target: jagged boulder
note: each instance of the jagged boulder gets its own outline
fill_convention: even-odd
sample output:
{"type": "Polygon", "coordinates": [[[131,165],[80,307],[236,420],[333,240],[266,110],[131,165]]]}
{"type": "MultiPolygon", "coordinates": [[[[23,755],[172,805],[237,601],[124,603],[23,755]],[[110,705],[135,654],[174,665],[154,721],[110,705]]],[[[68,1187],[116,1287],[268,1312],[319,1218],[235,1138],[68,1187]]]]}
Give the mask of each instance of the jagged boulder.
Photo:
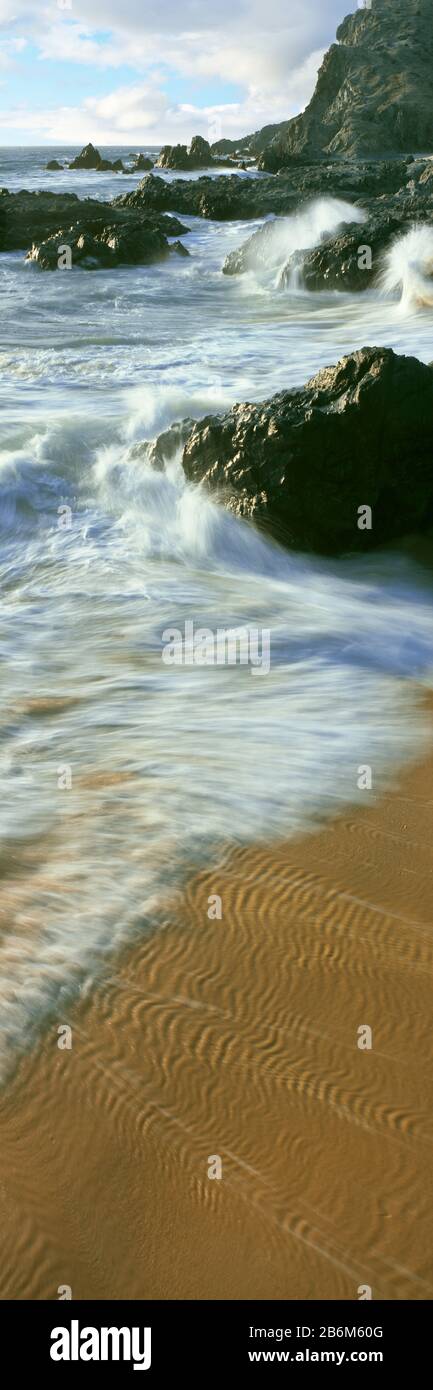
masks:
{"type": "Polygon", "coordinates": [[[85,169],[89,170],[96,169],[101,165],[101,156],[99,152],[90,141],[81,151],[69,165],[70,169],[85,169]]]}
{"type": "Polygon", "coordinates": [[[162,225],[167,224],[168,230],[171,219],[157,218],[153,221],[140,218],[111,223],[101,217],[75,223],[66,229],[62,229],[38,243],[33,244],[25,259],[37,262],[41,269],[54,271],[59,267],[60,248],[69,248],[71,255],[71,265],[92,269],[124,265],[147,265],[163,260],[171,253],[187,256],[188,252],[178,240],[172,246],[168,241],[162,225]]]}
{"type": "Polygon", "coordinates": [[[192,138],[189,151],[189,156],[196,168],[208,167],[213,161],[209,142],[201,136],[197,135],[192,138]]]}
{"type": "Polygon", "coordinates": [[[248,518],[290,547],[327,554],[361,551],[433,526],[433,369],[414,358],[396,355],[391,349],[371,347],[345,356],[337,365],[323,369],[301,389],[281,392],[261,404],[238,404],[223,416],[209,416],[194,425],[184,446],[182,461],[186,477],[208,488],[236,515],[248,518]],[[361,529],[359,508],[372,508],[372,529],[361,529]]]}
{"type": "Polygon", "coordinates": [[[60,231],[78,225],[84,230],[114,225],[126,229],[130,224],[134,227],[149,223],[166,237],[179,237],[187,233],[188,229],[178,218],[166,215],[153,208],[150,213],[147,209],[105,203],[96,199],[80,199],[76,194],[66,193],[57,194],[45,191],[12,193],[5,189],[0,189],[0,251],[28,250],[32,246],[37,246],[53,236],[60,238],[67,233],[60,231]]]}
{"type": "Polygon", "coordinates": [[[149,171],[154,167],[153,161],[142,153],[137,153],[134,157],[133,170],[134,172],[138,171],[142,172],[149,171]]]}
{"type": "Polygon", "coordinates": [[[125,173],[122,160],[119,158],[113,161],[103,158],[98,150],[90,143],[83,148],[83,149],[77,157],[70,163],[69,168],[73,170],[79,169],[94,170],[98,172],[106,172],[111,171],[125,173]]]}
{"type": "Polygon", "coordinates": [[[96,172],[106,172],[108,171],[125,173],[125,172],[122,160],[118,159],[115,161],[106,160],[101,158],[100,162],[96,167],[96,172]]]}
{"type": "Polygon", "coordinates": [[[162,148],[155,167],[185,170],[194,170],[211,166],[214,162],[208,141],[200,136],[194,136],[189,147],[181,144],[174,146],[167,145],[162,148]]]}
{"type": "MultiPolygon", "coordinates": [[[[378,213],[370,217],[367,223],[361,226],[355,223],[346,227],[335,236],[322,241],[318,247],[297,254],[289,259],[281,274],[280,283],[282,287],[290,285],[294,268],[299,270],[304,288],[310,291],[337,290],[351,293],[364,291],[379,283],[383,271],[385,254],[391,247],[394,240],[403,235],[414,225],[414,216],[411,208],[400,212],[378,213]]],[[[416,220],[419,225],[424,222],[428,225],[433,225],[433,206],[420,208],[416,220]]]]}
{"type": "Polygon", "coordinates": [[[279,285],[283,288],[290,288],[296,278],[308,291],[337,290],[351,293],[367,290],[380,280],[385,255],[396,238],[404,234],[415,224],[433,225],[433,189],[429,197],[398,199],[374,199],[363,222],[359,214],[350,221],[349,210],[345,220],[336,231],[323,234],[320,244],[310,249],[298,249],[283,264],[282,255],[284,220],[279,218],[268,222],[228,255],[223,265],[223,274],[236,275],[252,270],[260,272],[274,266],[280,268],[279,285]]]}

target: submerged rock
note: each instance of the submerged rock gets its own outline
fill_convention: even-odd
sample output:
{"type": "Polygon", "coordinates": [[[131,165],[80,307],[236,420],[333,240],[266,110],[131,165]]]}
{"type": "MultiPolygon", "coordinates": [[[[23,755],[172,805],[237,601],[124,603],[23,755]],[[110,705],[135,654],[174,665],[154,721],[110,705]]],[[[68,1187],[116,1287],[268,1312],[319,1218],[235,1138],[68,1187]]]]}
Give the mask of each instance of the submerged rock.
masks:
{"type": "Polygon", "coordinates": [[[249,519],[292,548],[328,554],[365,550],[433,526],[433,369],[410,357],[396,355],[391,349],[372,347],[347,355],[335,366],[324,368],[301,389],[281,392],[261,404],[237,404],[225,415],[209,416],[194,425],[184,447],[182,461],[186,477],[209,488],[235,514],[249,519]],[[371,529],[360,529],[361,508],[372,508],[371,529]]]}
{"type": "Polygon", "coordinates": [[[51,171],[61,171],[65,167],[55,159],[48,161],[46,166],[46,170],[51,171]]]}

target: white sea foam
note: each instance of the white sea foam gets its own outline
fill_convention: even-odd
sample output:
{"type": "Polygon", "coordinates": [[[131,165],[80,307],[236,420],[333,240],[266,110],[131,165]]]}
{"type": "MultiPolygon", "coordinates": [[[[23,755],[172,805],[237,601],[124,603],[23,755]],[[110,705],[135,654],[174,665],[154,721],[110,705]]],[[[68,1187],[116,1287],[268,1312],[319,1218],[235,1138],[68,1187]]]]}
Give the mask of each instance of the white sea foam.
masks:
{"type": "MultiPolygon", "coordinates": [[[[0,1063],[6,1068],[17,1047],[26,1044],[52,1009],[63,1018],[70,993],[95,976],[116,946],[145,924],[194,862],[212,865],[224,840],[245,842],[292,835],[348,802],[366,798],[357,786],[357,767],[370,763],[378,792],[390,767],[422,747],[423,729],[404,678],[415,675],[427,682],[433,662],[433,639],[428,598],[405,567],[390,580],[387,563],[328,565],[284,553],[186,483],[178,460],[172,459],[167,472],[155,472],[138,446],[121,439],[94,450],[92,465],[74,470],[75,501],[71,531],[58,529],[57,502],[70,486],[70,428],[65,438],[66,476],[62,477],[62,441],[59,429],[39,447],[38,525],[20,531],[19,563],[11,542],[15,582],[4,611],[2,641],[3,690],[0,843],[14,846],[15,863],[20,863],[20,845],[37,844],[36,867],[14,886],[15,917],[0,946],[0,1063]],[[190,620],[213,630],[247,625],[271,630],[271,670],[261,681],[252,681],[244,668],[167,668],[162,659],[162,631],[190,620]],[[71,789],[59,787],[60,768],[71,768],[71,789]],[[49,709],[52,694],[61,702],[49,709]]],[[[16,463],[22,491],[28,478],[20,457],[16,463]]],[[[30,475],[29,505],[33,507],[34,473],[30,475]]]]}
{"type": "Polygon", "coordinates": [[[302,285],[302,255],[292,268],[286,269],[291,258],[316,246],[324,239],[334,234],[344,224],[356,222],[362,224],[366,218],[365,211],[341,199],[326,196],[313,199],[305,204],[300,210],[286,217],[279,217],[266,223],[258,232],[248,251],[248,269],[258,277],[272,273],[272,283],[278,287],[282,285],[293,292],[302,285]]]}
{"type": "Polygon", "coordinates": [[[433,227],[422,225],[414,225],[409,231],[395,241],[385,255],[381,286],[385,295],[399,296],[402,313],[415,309],[433,308],[433,227]]]}
{"type": "MultiPolygon", "coordinates": [[[[275,262],[265,288],[249,276],[245,285],[220,274],[223,256],[238,243],[245,228],[190,222],[191,262],[90,275],[78,269],[70,279],[26,272],[18,256],[0,264],[9,324],[4,357],[4,422],[0,458],[0,516],[2,527],[0,656],[2,661],[0,846],[14,877],[7,903],[8,928],[0,943],[0,1073],[50,1016],[63,1022],[71,994],[95,977],[121,942],[145,927],[194,862],[216,864],[223,843],[292,835],[353,800],[366,800],[357,786],[357,767],[372,764],[376,793],[392,769],[423,745],[423,722],[414,702],[413,679],[430,682],[433,656],[429,581],[415,568],[393,558],[330,564],[284,553],[185,481],[177,456],[160,472],[150,469],[145,442],[180,416],[198,416],[305,381],[316,369],[369,340],[431,357],[429,313],[396,318],[394,304],[369,295],[328,304],[275,292],[275,262]],[[270,675],[254,682],[244,668],[167,667],[162,660],[162,632],[191,620],[212,630],[248,625],[271,631],[270,675]],[[60,529],[58,508],[71,506],[71,529],[60,529]],[[60,767],[71,770],[71,789],[59,786],[60,767]]],[[[323,200],[284,234],[284,257],[355,213],[334,200],[323,200]]]]}

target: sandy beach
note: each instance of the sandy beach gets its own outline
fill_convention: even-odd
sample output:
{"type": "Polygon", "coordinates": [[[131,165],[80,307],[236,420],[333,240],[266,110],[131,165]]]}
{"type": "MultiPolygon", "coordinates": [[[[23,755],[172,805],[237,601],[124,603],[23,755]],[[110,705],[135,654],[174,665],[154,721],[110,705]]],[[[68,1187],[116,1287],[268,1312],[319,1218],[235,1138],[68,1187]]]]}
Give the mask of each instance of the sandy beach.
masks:
{"type": "Polygon", "coordinates": [[[433,1022],[431,902],[432,759],[404,772],[384,798],[367,792],[365,809],[346,812],[317,832],[279,845],[234,851],[223,869],[193,877],[167,924],[119,956],[101,987],[53,1026],[3,1089],[0,1113],[1,1298],[55,1300],[68,1285],[74,1299],[358,1299],[361,1286],[371,1286],[373,1299],[430,1299],[433,1295],[432,1111],[433,1083],[428,1067],[433,1022]],[[58,1026],[72,1026],[72,1048],[58,1048],[58,1026]],[[208,917],[210,895],[221,896],[222,919],[208,917]],[[365,1025],[372,1029],[371,1049],[358,1047],[365,1025]]]}

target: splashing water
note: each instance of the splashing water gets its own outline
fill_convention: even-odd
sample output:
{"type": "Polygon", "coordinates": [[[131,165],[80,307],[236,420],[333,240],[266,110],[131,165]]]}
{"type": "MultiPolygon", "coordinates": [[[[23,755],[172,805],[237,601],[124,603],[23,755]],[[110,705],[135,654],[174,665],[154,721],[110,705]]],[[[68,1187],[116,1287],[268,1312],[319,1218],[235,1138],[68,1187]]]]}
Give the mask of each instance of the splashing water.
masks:
{"type": "Polygon", "coordinates": [[[365,212],[343,200],[331,197],[319,197],[304,205],[299,212],[267,222],[254,239],[248,251],[248,269],[257,272],[278,271],[276,282],[277,287],[283,284],[290,289],[297,289],[301,274],[296,266],[290,274],[286,273],[287,262],[297,253],[311,249],[336,232],[344,223],[365,222],[366,216],[365,212]]]}
{"type": "Polygon", "coordinates": [[[394,556],[332,564],[287,554],[187,484],[176,456],[159,472],[150,467],[146,442],[176,419],[223,409],[237,400],[258,399],[306,380],[314,371],[364,342],[384,342],[429,359],[431,326],[428,314],[399,315],[377,295],[298,297],[275,293],[275,271],[289,256],[363,213],[336,199],[319,199],[295,216],[270,224],[271,259],[264,291],[253,274],[238,282],[220,274],[224,256],[252,229],[190,220],[189,261],[58,278],[27,270],[19,257],[2,257],[0,270],[8,313],[3,322],[4,424],[0,454],[2,703],[0,714],[0,835],[5,929],[0,941],[0,1076],[51,1013],[100,972],[118,945],[156,921],[166,898],[195,863],[215,864],[228,839],[245,843],[295,834],[365,795],[357,786],[357,767],[373,764],[377,793],[396,764],[423,748],[424,727],[414,683],[429,685],[432,670],[431,583],[419,568],[394,556]],[[212,630],[244,625],[271,630],[271,671],[255,681],[246,667],[167,667],[162,660],[162,632],[190,620],[212,630]],[[70,529],[59,527],[60,507],[71,508],[70,529]]]}
{"type": "Polygon", "coordinates": [[[414,308],[433,308],[433,228],[421,225],[412,227],[407,233],[396,240],[385,256],[381,284],[382,292],[386,295],[400,294],[401,309],[405,313],[414,308]]]}

